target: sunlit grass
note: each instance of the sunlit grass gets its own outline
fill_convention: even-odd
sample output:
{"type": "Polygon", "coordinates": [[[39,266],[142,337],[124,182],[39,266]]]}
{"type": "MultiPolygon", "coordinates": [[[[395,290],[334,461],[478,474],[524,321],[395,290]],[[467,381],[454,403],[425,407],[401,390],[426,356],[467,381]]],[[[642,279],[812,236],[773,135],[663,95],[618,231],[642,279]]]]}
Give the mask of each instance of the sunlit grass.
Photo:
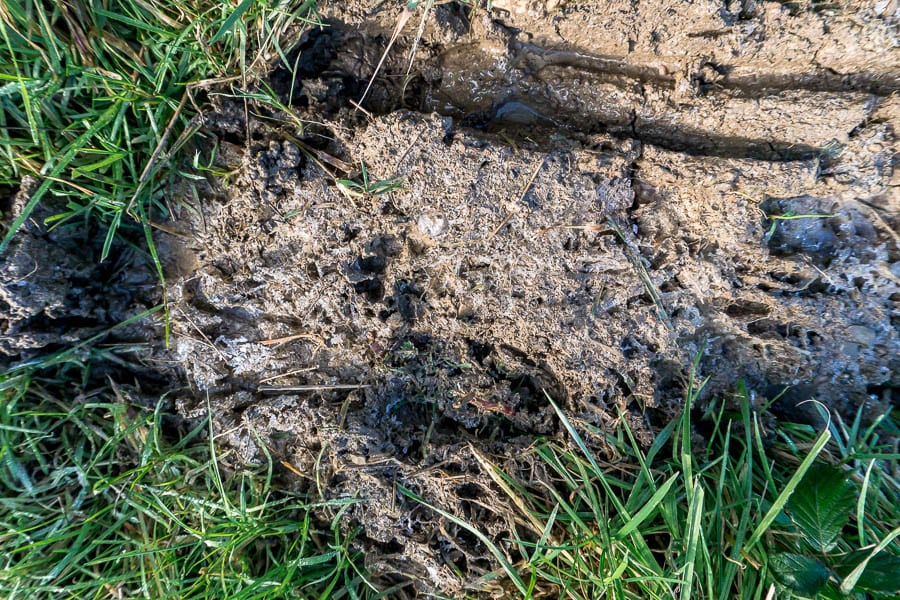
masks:
{"type": "Polygon", "coordinates": [[[0,185],[18,186],[24,176],[35,177],[37,184],[24,209],[9,222],[0,241],[0,254],[39,203],[54,199],[50,225],[91,221],[105,225],[105,239],[101,259],[105,259],[120,228],[145,229],[151,246],[150,227],[165,218],[174,195],[185,192],[179,155],[199,126],[194,118],[204,106],[208,89],[245,88],[285,51],[280,45],[285,32],[315,18],[314,0],[244,1],[239,4],[209,0],[194,2],[179,0],[117,0],[54,2],[38,0],[11,0],[0,5],[0,185]]]}
{"type": "MultiPolygon", "coordinates": [[[[862,412],[849,429],[836,418],[821,432],[807,425],[780,423],[765,431],[745,389],[714,412],[709,436],[699,437],[691,421],[691,408],[702,384],[690,381],[683,415],[658,431],[650,448],[641,448],[624,419],[614,434],[575,424],[554,405],[567,438],[538,441],[531,450],[538,477],[524,479],[502,471],[478,452],[479,460],[510,501],[506,508],[494,507],[507,517],[518,537],[506,541],[508,553],[489,540],[481,540],[491,552],[500,555],[499,566],[518,596],[533,598],[613,599],[848,598],[896,597],[900,590],[900,521],[896,422],[889,414],[862,428],[862,412]],[[836,538],[827,552],[817,551],[814,541],[829,531],[836,538]],[[585,439],[603,440],[605,460],[591,450],[585,439]]],[[[451,512],[405,490],[406,495],[433,508],[446,519],[456,519],[451,512]]],[[[477,524],[465,525],[477,535],[477,524]]]]}
{"type": "Polygon", "coordinates": [[[342,533],[341,506],[356,500],[310,505],[301,497],[274,488],[271,468],[224,474],[204,423],[172,443],[163,436],[162,412],[142,409],[130,402],[126,393],[113,386],[73,393],[78,383],[70,369],[57,371],[58,379],[33,379],[27,374],[17,375],[14,386],[7,386],[0,409],[0,595],[4,598],[327,598],[355,597],[370,588],[360,569],[362,557],[349,548],[353,536],[342,533]],[[326,513],[336,515],[330,523],[316,520],[326,513]]]}

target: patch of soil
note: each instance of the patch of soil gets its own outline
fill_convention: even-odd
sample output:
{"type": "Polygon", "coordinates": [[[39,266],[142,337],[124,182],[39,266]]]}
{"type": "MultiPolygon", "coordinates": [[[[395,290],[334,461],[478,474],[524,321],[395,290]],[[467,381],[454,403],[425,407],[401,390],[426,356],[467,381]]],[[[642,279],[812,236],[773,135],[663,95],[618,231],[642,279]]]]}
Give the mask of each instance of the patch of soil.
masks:
{"type": "MultiPolygon", "coordinates": [[[[97,231],[72,223],[53,228],[44,225],[46,218],[59,212],[63,208],[44,203],[39,205],[20,229],[4,253],[0,271],[0,370],[4,370],[40,355],[66,349],[79,342],[103,332],[150,308],[159,301],[158,283],[154,273],[139,261],[125,245],[117,242],[110,253],[111,259],[99,263],[104,238],[97,231]]],[[[5,225],[20,214],[37,185],[34,179],[26,176],[19,190],[10,190],[8,197],[0,203],[5,225]]],[[[145,341],[149,330],[145,325],[118,328],[116,340],[145,341]]]]}
{"type": "MultiPolygon", "coordinates": [[[[354,2],[322,6],[328,27],[306,31],[291,54],[272,74],[270,85],[310,124],[303,131],[242,119],[240,107],[224,105],[206,129],[231,144],[238,170],[224,201],[205,202],[193,221],[200,267],[168,290],[177,310],[174,352],[201,398],[208,392],[219,439],[234,448],[236,462],[262,462],[267,452],[289,466],[288,484],[331,498],[367,498],[349,509],[377,572],[403,573],[417,589],[457,593],[494,567],[478,539],[397,493],[398,484],[475,523],[516,560],[504,511],[508,503],[478,457],[487,457],[513,472],[536,468],[525,449],[537,438],[561,431],[548,396],[576,423],[612,430],[625,418],[646,444],[653,438],[649,417],[667,421],[682,407],[682,373],[700,351],[710,394],[725,393],[741,378],[763,398],[797,385],[778,407],[796,414],[810,397],[848,415],[864,404],[884,404],[898,383],[896,176],[893,171],[898,82],[893,15],[878,14],[875,3],[818,12],[774,4],[698,2],[674,11],[666,4],[521,2],[504,0],[490,12],[447,3],[434,8],[416,45],[412,25],[400,36],[365,94],[398,17],[388,9],[370,13],[354,2]]],[[[185,415],[204,415],[206,404],[183,401],[185,415]]]]}
{"type": "MultiPolygon", "coordinates": [[[[649,416],[666,421],[682,407],[684,368],[700,352],[710,394],[727,392],[739,378],[768,398],[793,385],[779,408],[797,414],[811,397],[842,413],[890,402],[898,371],[897,180],[893,170],[898,84],[895,15],[880,14],[876,2],[818,11],[776,4],[696,2],[677,11],[664,4],[504,2],[490,11],[447,4],[434,7],[417,45],[410,25],[375,72],[398,15],[386,9],[370,13],[354,2],[322,6],[328,27],[307,31],[269,82],[308,124],[302,131],[272,124],[285,114],[243,122],[241,107],[223,105],[206,130],[228,146],[238,174],[222,200],[205,202],[192,220],[199,267],[168,290],[177,314],[173,353],[201,398],[208,392],[219,440],[234,448],[237,463],[260,462],[267,452],[286,465],[289,484],[329,498],[367,498],[347,511],[363,532],[374,572],[402,573],[418,589],[456,593],[494,568],[479,540],[397,493],[400,484],[477,525],[515,560],[504,499],[479,456],[514,472],[536,468],[526,450],[536,437],[560,433],[549,397],[575,422],[613,430],[624,417],[646,443],[653,439],[649,416]]],[[[183,400],[183,414],[203,416],[206,404],[183,400]]]]}
{"type": "MultiPolygon", "coordinates": [[[[268,82],[294,114],[222,102],[204,127],[229,181],[212,182],[208,199],[182,215],[177,229],[193,231],[191,243],[169,240],[169,297],[173,321],[173,348],[158,355],[183,367],[193,392],[179,399],[185,417],[212,416],[217,437],[237,464],[281,463],[284,483],[325,499],[365,498],[346,512],[361,528],[371,571],[410,581],[406,591],[462,592],[495,567],[479,539],[397,492],[398,484],[473,523],[516,561],[506,499],[483,461],[539,479],[542,473],[527,450],[537,437],[562,433],[550,399],[577,425],[612,431],[625,419],[644,443],[683,406],[683,372],[699,352],[708,395],[723,394],[742,378],[761,400],[794,385],[777,409],[798,415],[811,397],[846,415],[885,406],[898,386],[900,270],[895,134],[900,112],[896,12],[885,2],[795,3],[699,0],[689,4],[547,0],[494,0],[492,11],[450,3],[433,6],[417,40],[417,12],[377,70],[399,14],[393,4],[319,3],[326,27],[307,30],[268,82]]],[[[4,302],[13,291],[18,271],[4,279],[4,302]]],[[[602,438],[587,438],[601,452],[602,438]]]]}

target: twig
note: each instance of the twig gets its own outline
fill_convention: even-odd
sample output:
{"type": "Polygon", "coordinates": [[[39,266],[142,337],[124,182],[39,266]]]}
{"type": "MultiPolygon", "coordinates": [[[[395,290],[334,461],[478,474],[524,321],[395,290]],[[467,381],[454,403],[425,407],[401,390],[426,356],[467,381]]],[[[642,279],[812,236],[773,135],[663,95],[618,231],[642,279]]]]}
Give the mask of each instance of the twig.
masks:
{"type": "Polygon", "coordinates": [[[369,120],[373,120],[373,116],[371,112],[365,109],[357,102],[352,99],[349,99],[350,104],[354,106],[355,110],[358,110],[364,113],[369,120]]]}
{"type": "Polygon", "coordinates": [[[185,239],[193,240],[195,238],[192,234],[180,231],[175,229],[150,220],[148,220],[147,223],[150,227],[154,228],[174,236],[179,237],[185,239]]]}
{"type": "MultiPolygon", "coordinates": [[[[517,204],[522,202],[530,189],[536,177],[546,162],[547,157],[545,156],[538,165],[528,180],[521,192],[517,201],[517,204]]],[[[510,211],[488,237],[486,241],[490,241],[509,221],[513,216],[515,211],[510,211]]]]}
{"type": "Polygon", "coordinates": [[[179,116],[183,109],[188,98],[188,93],[185,91],[164,132],[139,178],[138,185],[132,197],[128,202],[125,209],[128,214],[131,214],[131,208],[133,204],[146,184],[149,175],[158,160],[179,116]]]}
{"type": "Polygon", "coordinates": [[[320,337],[314,334],[296,334],[288,336],[253,342],[265,346],[271,346],[286,343],[298,339],[312,339],[322,344],[322,341],[320,337]]]}
{"type": "Polygon", "coordinates": [[[414,12],[414,8],[410,10],[410,2],[403,10],[399,16],[397,22],[383,54],[382,55],[376,67],[362,96],[357,103],[357,108],[362,104],[369,92],[374,82],[374,80],[381,68],[389,52],[396,41],[407,22],[414,12]]]}
{"type": "Polygon", "coordinates": [[[413,148],[423,136],[425,132],[425,128],[423,127],[416,136],[399,158],[396,163],[394,169],[395,174],[399,174],[399,169],[404,160],[405,160],[413,148]]]}
{"type": "Polygon", "coordinates": [[[257,392],[265,394],[279,394],[287,392],[307,392],[326,391],[355,390],[368,388],[372,385],[364,384],[338,384],[336,385],[300,385],[278,386],[261,385],[257,387],[257,392]]]}
{"type": "Polygon", "coordinates": [[[539,231],[539,235],[544,235],[553,230],[582,230],[594,232],[606,235],[614,235],[615,231],[596,223],[590,223],[583,225],[554,225],[544,228],[539,231]]]}
{"type": "Polygon", "coordinates": [[[312,371],[316,370],[316,367],[308,367],[306,368],[296,369],[288,372],[282,373],[265,378],[260,380],[259,383],[265,383],[273,380],[298,374],[312,371]]]}
{"type": "Polygon", "coordinates": [[[673,329],[669,316],[662,302],[660,294],[656,286],[653,282],[643,263],[639,254],[632,246],[630,242],[626,237],[623,229],[615,221],[611,216],[607,220],[608,225],[612,228],[623,243],[623,248],[626,256],[638,275],[656,307],[658,315],[669,330],[673,329]]]}
{"type": "Polygon", "coordinates": [[[209,338],[188,316],[184,311],[179,308],[178,311],[185,319],[197,332],[203,339],[219,356],[226,364],[229,362],[227,357],[215,346],[209,338]]]}

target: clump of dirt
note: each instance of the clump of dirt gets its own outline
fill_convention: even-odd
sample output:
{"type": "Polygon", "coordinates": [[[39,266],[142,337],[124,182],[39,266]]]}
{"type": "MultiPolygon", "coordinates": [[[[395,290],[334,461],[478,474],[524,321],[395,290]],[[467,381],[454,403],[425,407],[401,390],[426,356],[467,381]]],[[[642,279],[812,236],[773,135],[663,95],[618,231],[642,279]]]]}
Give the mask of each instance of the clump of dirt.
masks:
{"type": "MultiPolygon", "coordinates": [[[[479,539],[398,493],[398,484],[474,524],[515,561],[505,499],[486,460],[510,472],[541,474],[527,449],[536,438],[562,432],[550,399],[578,426],[612,431],[625,419],[644,443],[683,406],[682,376],[696,355],[710,395],[725,393],[741,378],[762,398],[783,392],[781,411],[798,412],[797,403],[813,398],[846,415],[887,405],[898,385],[900,269],[895,134],[900,112],[896,17],[880,1],[828,4],[697,1],[689,4],[494,0],[492,10],[449,2],[432,7],[418,37],[415,15],[377,70],[400,13],[355,2],[321,3],[325,27],[308,29],[267,82],[293,114],[222,102],[205,123],[226,181],[212,181],[206,201],[181,215],[175,229],[192,231],[193,241],[166,240],[173,346],[163,357],[182,366],[193,391],[178,401],[185,417],[211,416],[218,441],[232,448],[236,464],[277,461],[287,484],[326,499],[363,498],[346,510],[370,552],[370,570],[410,581],[410,589],[458,593],[495,568],[479,539]]],[[[48,302],[22,301],[10,291],[28,269],[7,273],[3,300],[24,316],[10,326],[35,328],[34,314],[54,312],[48,302]]],[[[602,451],[602,438],[585,436],[602,451]]]]}
{"type": "MultiPolygon", "coordinates": [[[[103,240],[95,231],[72,225],[50,228],[44,219],[60,211],[54,205],[45,203],[38,206],[19,230],[4,253],[0,271],[0,369],[4,370],[40,355],[63,349],[107,330],[146,310],[158,302],[157,280],[153,272],[140,262],[124,244],[116,243],[111,254],[114,258],[103,263],[99,261],[103,240]]],[[[3,212],[4,221],[11,222],[19,215],[38,183],[27,176],[19,189],[12,192],[3,212]]],[[[145,325],[118,329],[119,339],[145,340],[148,331],[145,325]]]]}

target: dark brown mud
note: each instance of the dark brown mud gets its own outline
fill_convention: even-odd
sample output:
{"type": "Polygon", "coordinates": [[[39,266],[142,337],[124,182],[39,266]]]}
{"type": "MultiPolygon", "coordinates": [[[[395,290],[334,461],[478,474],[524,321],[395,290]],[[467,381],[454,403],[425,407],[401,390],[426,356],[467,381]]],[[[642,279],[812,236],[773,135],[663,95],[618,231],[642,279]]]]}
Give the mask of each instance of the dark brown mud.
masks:
{"type": "MultiPolygon", "coordinates": [[[[149,309],[159,302],[158,280],[152,270],[142,263],[126,245],[116,242],[110,254],[113,258],[101,263],[100,258],[104,238],[94,229],[73,224],[54,228],[43,225],[46,218],[64,209],[60,206],[39,205],[30,219],[25,222],[5,253],[0,268],[0,369],[5,370],[39,356],[46,356],[101,333],[149,309]]],[[[5,216],[14,217],[18,215],[36,185],[35,180],[26,177],[20,189],[11,191],[3,211],[5,216]]],[[[118,339],[146,341],[147,325],[118,328],[118,339]]]]}

